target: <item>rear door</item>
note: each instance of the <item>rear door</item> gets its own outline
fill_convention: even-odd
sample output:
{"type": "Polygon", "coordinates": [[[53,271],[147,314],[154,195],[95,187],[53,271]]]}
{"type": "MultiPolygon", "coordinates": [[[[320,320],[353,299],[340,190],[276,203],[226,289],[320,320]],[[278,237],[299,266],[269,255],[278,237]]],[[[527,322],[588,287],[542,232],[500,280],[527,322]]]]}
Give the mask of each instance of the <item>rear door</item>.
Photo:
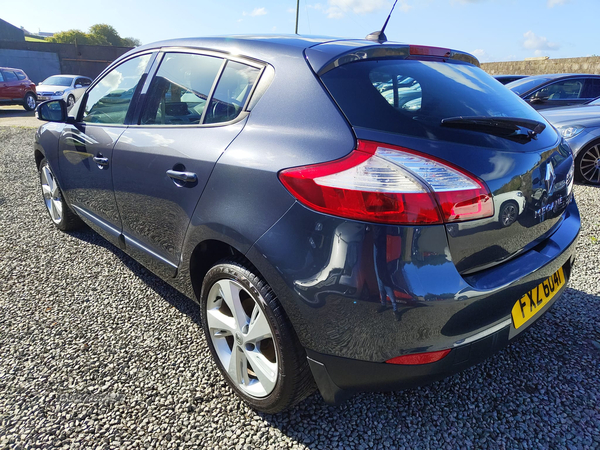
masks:
{"type": "Polygon", "coordinates": [[[121,215],[127,251],[161,276],[175,276],[187,227],[216,161],[242,129],[247,115],[243,109],[263,66],[252,63],[229,60],[214,54],[174,52],[165,52],[154,76],[142,92],[145,105],[140,113],[139,124],[130,127],[123,134],[114,149],[114,185],[117,204],[121,215]]]}
{"type": "Polygon", "coordinates": [[[113,162],[113,147],[127,127],[128,116],[137,88],[143,84],[152,55],[148,53],[127,60],[105,74],[88,93],[78,112],[78,121],[74,124],[66,124],[61,135],[59,145],[59,162],[61,186],[71,205],[84,220],[107,239],[116,245],[120,245],[121,222],[114,195],[112,178],[113,162]]]}
{"type": "Polygon", "coordinates": [[[3,92],[3,97],[12,100],[22,100],[24,95],[21,91],[21,82],[18,78],[14,71],[5,69],[1,70],[4,86],[2,90],[3,92]]]}

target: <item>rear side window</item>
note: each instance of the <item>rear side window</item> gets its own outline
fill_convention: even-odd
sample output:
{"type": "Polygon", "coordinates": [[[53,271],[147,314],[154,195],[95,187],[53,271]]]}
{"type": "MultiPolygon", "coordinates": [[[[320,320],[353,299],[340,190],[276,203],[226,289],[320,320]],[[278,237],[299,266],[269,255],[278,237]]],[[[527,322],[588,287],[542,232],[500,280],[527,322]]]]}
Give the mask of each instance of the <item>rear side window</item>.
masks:
{"type": "Polygon", "coordinates": [[[83,121],[89,123],[112,124],[123,124],[132,99],[138,85],[148,65],[151,55],[147,54],[126,61],[113,69],[108,73],[89,91],[83,113],[83,121]]]}
{"type": "Polygon", "coordinates": [[[148,99],[141,117],[141,124],[178,125],[191,125],[200,123],[214,82],[224,62],[222,58],[195,54],[173,53],[166,53],[150,86],[147,97],[148,99]]]}
{"type": "Polygon", "coordinates": [[[2,70],[3,77],[5,82],[17,81],[18,79],[14,72],[12,71],[2,70]]]}
{"type": "Polygon", "coordinates": [[[18,71],[16,72],[15,72],[17,76],[18,80],[25,80],[27,78],[25,74],[23,72],[19,71],[18,71]]]}
{"type": "Polygon", "coordinates": [[[217,123],[226,122],[235,119],[241,111],[258,77],[260,70],[256,68],[240,63],[229,60],[220,78],[215,91],[209,105],[206,115],[205,123],[217,123]]]}
{"type": "MultiPolygon", "coordinates": [[[[334,99],[353,126],[401,134],[414,137],[490,147],[511,148],[515,143],[498,136],[471,130],[451,128],[440,125],[443,119],[461,116],[512,117],[534,120],[546,123],[540,115],[522,100],[480,69],[469,64],[449,62],[412,60],[370,60],[350,63],[331,70],[322,75],[322,80],[334,99]]],[[[543,132],[536,142],[540,145],[554,145],[557,136],[551,132],[543,132]]]]}

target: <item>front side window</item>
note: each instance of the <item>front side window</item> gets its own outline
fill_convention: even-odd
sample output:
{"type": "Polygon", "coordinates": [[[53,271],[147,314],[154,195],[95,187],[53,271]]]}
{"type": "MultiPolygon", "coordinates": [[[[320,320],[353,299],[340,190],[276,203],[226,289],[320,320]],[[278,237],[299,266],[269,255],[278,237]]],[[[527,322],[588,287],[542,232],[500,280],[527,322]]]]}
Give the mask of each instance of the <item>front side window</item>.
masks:
{"type": "Polygon", "coordinates": [[[214,82],[224,62],[222,58],[195,54],[175,53],[166,53],[148,91],[147,97],[148,99],[141,117],[140,124],[179,125],[191,125],[200,123],[214,82]]]}
{"type": "Polygon", "coordinates": [[[80,85],[83,87],[89,86],[91,83],[91,81],[89,79],[85,78],[79,78],[78,80],[77,78],[75,85],[80,85]]]}
{"type": "Polygon", "coordinates": [[[127,112],[136,89],[145,72],[151,57],[149,53],[126,61],[113,69],[107,74],[89,91],[83,112],[83,121],[89,123],[112,124],[124,124],[127,112]]]}
{"type": "Polygon", "coordinates": [[[580,79],[576,79],[574,80],[565,80],[554,83],[544,87],[531,95],[530,98],[544,100],[563,100],[576,99],[580,98],[583,90],[584,80],[580,79]]]}

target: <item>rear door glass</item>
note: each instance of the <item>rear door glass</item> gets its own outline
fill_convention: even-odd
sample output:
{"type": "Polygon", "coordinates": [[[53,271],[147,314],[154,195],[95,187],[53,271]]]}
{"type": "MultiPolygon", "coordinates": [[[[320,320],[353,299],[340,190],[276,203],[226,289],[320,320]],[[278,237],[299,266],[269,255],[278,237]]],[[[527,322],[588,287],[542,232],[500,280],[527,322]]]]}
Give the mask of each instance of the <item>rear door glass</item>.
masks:
{"type": "Polygon", "coordinates": [[[233,61],[228,61],[211,100],[206,115],[205,123],[219,123],[231,121],[239,115],[261,71],[257,68],[233,61]]]}
{"type": "Polygon", "coordinates": [[[147,125],[151,124],[166,125],[192,125],[200,123],[213,85],[225,61],[221,58],[203,55],[179,53],[166,53],[148,91],[146,104],[143,111],[140,123],[147,125]]]}

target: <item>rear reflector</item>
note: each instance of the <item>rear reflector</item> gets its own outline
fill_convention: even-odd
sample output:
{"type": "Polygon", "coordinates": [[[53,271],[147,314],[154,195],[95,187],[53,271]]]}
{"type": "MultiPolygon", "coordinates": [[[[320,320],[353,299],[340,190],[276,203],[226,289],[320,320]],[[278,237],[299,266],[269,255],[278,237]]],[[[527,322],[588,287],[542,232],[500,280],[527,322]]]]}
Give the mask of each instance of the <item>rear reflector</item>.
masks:
{"type": "Polygon", "coordinates": [[[451,349],[433,352],[421,353],[405,355],[396,357],[386,361],[386,363],[392,364],[405,365],[416,365],[427,364],[431,363],[436,362],[442,359],[450,353],[451,349]]]}
{"type": "Polygon", "coordinates": [[[347,218],[389,224],[437,224],[493,216],[493,204],[487,187],[472,175],[443,161],[400,147],[368,141],[359,141],[357,149],[344,158],[329,162],[283,170],[279,175],[281,182],[301,203],[317,211],[347,218]]]}

